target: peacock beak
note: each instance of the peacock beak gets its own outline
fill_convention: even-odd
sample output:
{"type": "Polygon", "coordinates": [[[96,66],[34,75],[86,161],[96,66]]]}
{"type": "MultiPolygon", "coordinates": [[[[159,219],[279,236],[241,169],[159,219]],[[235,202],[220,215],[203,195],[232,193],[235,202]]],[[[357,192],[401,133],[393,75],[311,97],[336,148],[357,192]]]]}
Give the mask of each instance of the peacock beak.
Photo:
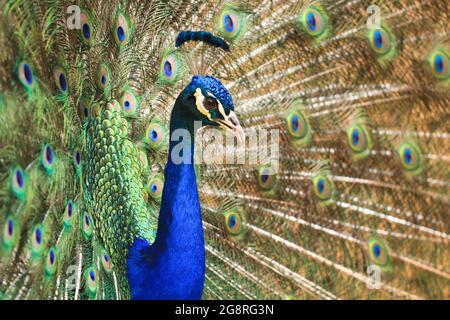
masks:
{"type": "Polygon", "coordinates": [[[229,115],[228,116],[224,116],[224,119],[219,119],[215,120],[219,125],[221,127],[226,130],[230,131],[240,140],[238,141],[244,142],[245,140],[245,133],[239,122],[239,121],[234,111],[230,111],[229,115]]]}

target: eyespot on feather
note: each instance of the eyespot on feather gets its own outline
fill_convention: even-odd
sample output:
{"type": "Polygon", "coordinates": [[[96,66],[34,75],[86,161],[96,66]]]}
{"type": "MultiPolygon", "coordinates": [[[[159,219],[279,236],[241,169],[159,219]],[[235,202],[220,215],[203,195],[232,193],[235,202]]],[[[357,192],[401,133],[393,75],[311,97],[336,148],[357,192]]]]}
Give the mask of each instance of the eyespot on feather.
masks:
{"type": "Polygon", "coordinates": [[[397,54],[397,47],[396,38],[393,32],[387,27],[387,26],[383,25],[379,28],[374,28],[368,29],[366,36],[367,41],[370,49],[380,62],[391,61],[397,54]]]}
{"type": "Polygon", "coordinates": [[[334,189],[334,185],[332,181],[329,176],[323,173],[318,173],[318,174],[314,176],[312,180],[314,193],[318,199],[322,204],[328,205],[332,203],[335,190],[334,189]]]}
{"type": "Polygon", "coordinates": [[[185,61],[180,52],[175,51],[171,50],[166,52],[163,56],[160,67],[159,79],[163,83],[171,85],[175,84],[184,74],[186,69],[185,65],[185,61]]]}
{"type": "Polygon", "coordinates": [[[77,213],[77,207],[75,203],[71,200],[69,200],[66,205],[64,212],[64,226],[65,228],[69,228],[73,226],[74,218],[77,213]]]}
{"type": "Polygon", "coordinates": [[[60,66],[55,66],[53,70],[53,77],[56,85],[60,93],[64,95],[68,93],[68,86],[67,75],[64,69],[60,66]]]}
{"type": "Polygon", "coordinates": [[[384,241],[375,236],[368,239],[367,244],[367,252],[370,263],[380,267],[382,272],[386,273],[390,273],[393,267],[392,264],[392,259],[389,247],[387,245],[384,241]]]}
{"type": "Polygon", "coordinates": [[[167,131],[163,125],[159,120],[153,120],[149,125],[147,128],[146,133],[144,140],[147,145],[150,149],[157,150],[161,149],[165,144],[166,139],[167,131]]]}
{"type": "Polygon", "coordinates": [[[11,193],[18,199],[21,201],[25,201],[26,190],[28,185],[28,181],[26,173],[20,166],[16,166],[11,169],[9,177],[10,189],[11,193]]]}
{"type": "Polygon", "coordinates": [[[364,158],[368,156],[372,145],[371,142],[371,137],[369,132],[363,124],[353,124],[347,129],[346,133],[347,139],[347,143],[353,155],[358,159],[364,158]]]}
{"type": "Polygon", "coordinates": [[[46,256],[45,269],[45,275],[49,276],[53,276],[56,272],[56,265],[57,255],[57,251],[55,247],[51,247],[48,251],[46,256]]]}
{"type": "Polygon", "coordinates": [[[81,225],[83,234],[86,240],[88,240],[92,237],[93,231],[93,225],[91,217],[89,213],[85,210],[84,209],[81,213],[82,224],[81,225]]]}
{"type": "Polygon", "coordinates": [[[88,122],[90,118],[91,114],[91,107],[88,100],[86,98],[82,98],[78,104],[78,114],[83,125],[86,125],[88,122]]]}
{"type": "Polygon", "coordinates": [[[120,104],[121,108],[125,114],[129,115],[133,115],[137,113],[136,112],[138,108],[138,102],[137,98],[135,94],[132,90],[127,88],[123,92],[122,96],[120,100],[120,104]]]}
{"type": "Polygon", "coordinates": [[[164,184],[164,178],[161,174],[157,174],[150,177],[149,178],[147,185],[147,190],[149,194],[155,201],[160,202],[161,200],[164,184]]]}
{"type": "Polygon", "coordinates": [[[28,61],[24,60],[18,64],[17,69],[17,74],[18,78],[24,89],[28,91],[29,93],[34,87],[35,83],[35,79],[32,68],[28,61]]]}
{"type": "Polygon", "coordinates": [[[17,242],[18,236],[20,231],[18,225],[16,221],[12,216],[8,216],[5,220],[5,224],[3,225],[2,236],[2,248],[8,252],[12,250],[15,246],[17,242]]]}
{"type": "Polygon", "coordinates": [[[320,41],[326,39],[331,35],[331,31],[330,20],[328,15],[326,11],[320,6],[312,5],[308,5],[302,9],[298,18],[297,24],[299,29],[304,31],[314,39],[320,41]]]}
{"type": "Polygon", "coordinates": [[[57,161],[55,153],[50,145],[51,144],[45,144],[41,152],[40,161],[41,159],[41,164],[47,174],[52,175],[55,169],[56,160],[57,161]]]}
{"type": "Polygon", "coordinates": [[[31,234],[31,243],[32,255],[38,258],[40,258],[43,252],[45,246],[44,242],[45,234],[45,230],[44,225],[40,224],[35,226],[31,234]]]}
{"type": "Polygon", "coordinates": [[[216,31],[225,39],[231,42],[238,40],[244,34],[247,29],[247,13],[241,11],[229,4],[226,4],[219,15],[216,24],[216,31]]]}
{"type": "Polygon", "coordinates": [[[258,168],[258,178],[257,176],[258,184],[259,188],[264,191],[273,191],[277,183],[277,177],[271,166],[267,165],[263,165],[258,168]]]}
{"type": "Polygon", "coordinates": [[[92,266],[88,268],[87,268],[84,275],[86,286],[86,291],[91,298],[95,298],[97,294],[98,286],[99,282],[98,275],[99,277],[97,270],[92,266]]]}
{"type": "Polygon", "coordinates": [[[85,9],[81,9],[80,16],[80,26],[81,24],[80,33],[80,38],[83,44],[87,45],[88,46],[92,45],[94,37],[94,28],[93,28],[91,16],[89,11],[85,9]]]}
{"type": "Polygon", "coordinates": [[[428,60],[428,67],[431,73],[435,79],[441,83],[444,82],[448,84],[450,81],[450,74],[449,67],[450,55],[448,50],[444,47],[437,46],[439,47],[433,49],[429,55],[428,60]]]}
{"type": "Polygon", "coordinates": [[[100,257],[102,268],[106,273],[111,273],[112,270],[111,261],[110,255],[108,253],[103,247],[100,253],[100,257]]]}
{"type": "Polygon", "coordinates": [[[422,153],[418,146],[412,143],[406,142],[399,147],[397,152],[403,169],[406,173],[413,175],[418,175],[423,172],[424,166],[424,161],[422,153]]]}
{"type": "Polygon", "coordinates": [[[114,39],[117,45],[121,48],[127,44],[130,40],[132,32],[131,23],[129,18],[125,11],[117,10],[114,16],[114,21],[112,29],[114,39]]]}
{"type": "Polygon", "coordinates": [[[97,74],[97,87],[101,92],[105,92],[109,91],[110,87],[111,77],[111,72],[109,66],[105,63],[100,63],[98,67],[97,74]]]}
{"type": "Polygon", "coordinates": [[[233,236],[237,235],[241,232],[242,222],[243,222],[241,216],[237,213],[233,211],[234,212],[227,212],[225,215],[225,224],[227,232],[228,233],[233,236]]]}

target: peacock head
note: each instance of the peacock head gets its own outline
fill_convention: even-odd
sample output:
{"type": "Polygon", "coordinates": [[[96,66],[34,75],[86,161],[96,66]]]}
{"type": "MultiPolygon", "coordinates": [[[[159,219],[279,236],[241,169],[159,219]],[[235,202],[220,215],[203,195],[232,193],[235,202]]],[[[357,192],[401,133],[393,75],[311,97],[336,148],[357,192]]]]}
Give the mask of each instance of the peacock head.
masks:
{"type": "Polygon", "coordinates": [[[231,95],[222,83],[214,77],[197,75],[192,78],[191,83],[186,87],[182,96],[184,101],[183,102],[194,121],[201,121],[203,125],[218,126],[231,132],[240,139],[244,140],[244,132],[235,113],[233,101],[231,95]]]}

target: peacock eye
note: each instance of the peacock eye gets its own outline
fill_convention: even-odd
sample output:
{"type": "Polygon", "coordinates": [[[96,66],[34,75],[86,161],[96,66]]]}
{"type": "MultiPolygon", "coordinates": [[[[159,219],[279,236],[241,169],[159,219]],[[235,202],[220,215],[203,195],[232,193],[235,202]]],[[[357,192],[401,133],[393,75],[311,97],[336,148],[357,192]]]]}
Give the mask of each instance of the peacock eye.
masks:
{"type": "Polygon", "coordinates": [[[57,256],[56,255],[56,251],[55,247],[52,247],[47,253],[45,269],[45,273],[47,276],[51,276],[55,274],[56,270],[56,260],[57,256]]]}
{"type": "Polygon", "coordinates": [[[234,26],[235,22],[233,20],[231,15],[225,15],[224,18],[224,26],[226,31],[229,32],[233,32],[235,27],[234,26]]]}
{"type": "Polygon", "coordinates": [[[81,29],[80,32],[82,42],[86,45],[88,45],[92,44],[93,34],[93,30],[91,20],[90,13],[85,10],[82,10],[80,14],[81,29]]]}
{"type": "Polygon", "coordinates": [[[229,12],[224,12],[222,21],[224,34],[228,36],[230,38],[236,37],[238,32],[241,27],[240,23],[240,18],[238,14],[235,12],[231,11],[229,12]]]}
{"type": "Polygon", "coordinates": [[[267,165],[262,165],[258,170],[258,184],[260,188],[264,191],[272,191],[276,185],[277,181],[277,177],[275,173],[271,167],[267,165]]]}
{"type": "Polygon", "coordinates": [[[85,276],[86,290],[90,297],[95,297],[97,293],[98,287],[98,273],[96,269],[92,266],[85,271],[85,276]]]}
{"type": "Polygon", "coordinates": [[[308,133],[308,124],[303,114],[298,110],[295,110],[289,114],[286,120],[287,124],[288,132],[292,138],[297,139],[301,139],[305,138],[308,133]]]}
{"type": "Polygon", "coordinates": [[[4,249],[9,250],[15,245],[17,238],[18,230],[16,230],[17,226],[15,221],[12,217],[8,217],[4,226],[3,231],[2,239],[4,249]]]}
{"type": "Polygon", "coordinates": [[[46,144],[42,150],[41,155],[41,163],[43,167],[47,174],[52,174],[55,168],[55,158],[56,156],[52,148],[49,144],[46,144]]]}
{"type": "Polygon", "coordinates": [[[81,170],[81,152],[77,149],[75,149],[72,154],[72,159],[75,170],[78,172],[81,170]]]}
{"type": "Polygon", "coordinates": [[[241,218],[239,214],[240,213],[233,212],[229,212],[225,214],[225,220],[226,230],[230,235],[234,236],[239,234],[241,230],[242,219],[241,218]]]}
{"type": "Polygon", "coordinates": [[[153,120],[148,126],[146,131],[146,135],[144,140],[150,148],[150,149],[157,150],[161,148],[165,145],[166,137],[166,130],[162,123],[163,122],[161,122],[157,120],[153,120]]]}
{"type": "Polygon", "coordinates": [[[324,9],[319,6],[311,5],[305,7],[302,11],[299,18],[299,27],[304,30],[310,35],[319,41],[328,37],[330,33],[329,19],[327,14],[324,9]]]}
{"type": "Polygon", "coordinates": [[[450,60],[448,52],[444,50],[439,49],[432,52],[429,58],[429,63],[430,69],[433,75],[439,80],[447,80],[450,76],[449,68],[449,64],[450,60]]]}
{"type": "Polygon", "coordinates": [[[361,153],[367,151],[369,147],[369,135],[367,131],[363,126],[357,125],[352,125],[347,131],[347,140],[350,147],[353,152],[357,153],[361,153]]]}
{"type": "Polygon", "coordinates": [[[30,90],[32,89],[34,83],[34,79],[33,72],[31,67],[27,61],[23,61],[19,64],[18,69],[18,77],[21,83],[25,89],[30,90]]]}
{"type": "Polygon", "coordinates": [[[158,174],[157,175],[150,177],[148,181],[147,188],[148,191],[150,195],[155,201],[159,202],[161,199],[164,186],[164,177],[158,174]]]}
{"type": "Polygon", "coordinates": [[[20,200],[24,200],[25,196],[26,186],[26,174],[24,170],[19,166],[17,166],[11,171],[10,176],[10,189],[13,194],[20,200]]]}
{"type": "Polygon", "coordinates": [[[113,29],[113,32],[114,38],[118,46],[121,47],[125,45],[129,41],[130,37],[130,28],[129,24],[128,17],[126,13],[118,12],[116,13],[115,22],[113,29]]]}
{"type": "Polygon", "coordinates": [[[101,256],[101,260],[103,269],[106,273],[110,273],[111,271],[111,261],[110,257],[108,253],[105,249],[102,249],[100,254],[101,256]]]}
{"type": "Polygon", "coordinates": [[[409,143],[403,143],[398,150],[398,155],[400,159],[403,169],[407,172],[414,175],[421,173],[423,169],[423,156],[420,150],[416,145],[409,143]]]}
{"type": "Polygon", "coordinates": [[[44,229],[42,225],[37,225],[34,229],[32,234],[31,237],[31,244],[33,256],[35,253],[36,255],[41,253],[44,247],[44,229]]]}
{"type": "Polygon", "coordinates": [[[210,110],[218,108],[218,102],[215,98],[211,97],[206,97],[203,104],[204,104],[205,109],[210,110]]]}
{"type": "Polygon", "coordinates": [[[75,204],[70,200],[69,200],[66,206],[64,213],[64,226],[69,227],[71,227],[73,223],[74,217],[74,213],[76,209],[75,204]]]}
{"type": "Polygon", "coordinates": [[[370,262],[380,267],[381,267],[382,271],[387,272],[391,271],[391,260],[390,251],[388,247],[381,239],[375,238],[370,238],[367,243],[367,248],[370,262]]]}
{"type": "Polygon", "coordinates": [[[313,190],[316,196],[322,204],[327,205],[331,204],[333,200],[334,192],[335,194],[333,181],[329,178],[329,176],[324,173],[319,173],[312,179],[313,185],[313,190]]]}
{"type": "Polygon", "coordinates": [[[241,35],[245,33],[246,29],[246,24],[247,16],[245,12],[236,10],[237,9],[226,3],[223,9],[218,18],[216,25],[216,30],[228,41],[232,42],[238,39],[241,35]]]}
{"type": "Polygon", "coordinates": [[[380,61],[388,61],[395,57],[397,53],[396,46],[396,38],[394,33],[386,26],[382,26],[377,29],[369,29],[367,35],[366,35],[369,46],[371,50],[380,61]]]}
{"type": "Polygon", "coordinates": [[[224,213],[225,230],[229,236],[237,240],[242,240],[245,235],[246,231],[247,231],[245,225],[245,214],[243,211],[239,210],[233,210],[224,213]]]}
{"type": "Polygon", "coordinates": [[[64,94],[67,93],[68,86],[66,74],[63,68],[59,66],[58,66],[54,68],[53,73],[54,79],[57,87],[60,91],[60,92],[64,94]]]}
{"type": "Polygon", "coordinates": [[[392,43],[390,35],[387,31],[388,30],[380,29],[376,29],[378,30],[373,30],[371,31],[370,40],[370,44],[373,51],[380,55],[386,54],[391,49],[392,45],[392,43]]]}
{"type": "Polygon", "coordinates": [[[139,160],[142,166],[145,168],[148,166],[148,161],[146,152],[144,150],[140,150],[139,153],[139,160]]]}
{"type": "Polygon", "coordinates": [[[312,33],[319,32],[322,30],[322,26],[321,23],[322,23],[320,15],[317,12],[311,11],[306,14],[306,23],[308,30],[312,33]]]}
{"type": "Polygon", "coordinates": [[[108,65],[104,63],[100,63],[98,67],[97,74],[98,77],[97,82],[97,86],[100,91],[103,92],[107,91],[109,89],[111,77],[111,73],[110,69],[108,65]]]}
{"type": "Polygon", "coordinates": [[[164,56],[161,62],[159,75],[161,82],[171,85],[178,81],[186,72],[186,68],[184,59],[181,53],[173,51],[168,51],[164,56]]]}
{"type": "Polygon", "coordinates": [[[286,128],[290,139],[293,144],[297,146],[306,146],[311,142],[312,134],[311,126],[307,114],[303,111],[304,107],[301,101],[295,101],[291,109],[287,115],[285,119],[286,123],[286,128]]]}
{"type": "Polygon", "coordinates": [[[87,241],[88,240],[91,238],[91,237],[93,233],[93,229],[91,217],[87,211],[83,211],[81,216],[82,220],[82,231],[87,241]]]}
{"type": "Polygon", "coordinates": [[[135,93],[128,89],[126,89],[123,94],[122,99],[121,97],[120,104],[122,109],[126,114],[130,114],[131,115],[135,113],[137,108],[137,99],[135,93]]]}

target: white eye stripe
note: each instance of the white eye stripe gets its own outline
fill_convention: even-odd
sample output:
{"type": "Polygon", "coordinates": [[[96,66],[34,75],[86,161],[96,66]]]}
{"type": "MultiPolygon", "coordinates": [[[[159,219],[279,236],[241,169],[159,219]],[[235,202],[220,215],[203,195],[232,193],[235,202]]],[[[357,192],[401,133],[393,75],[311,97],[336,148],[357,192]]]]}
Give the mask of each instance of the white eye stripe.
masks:
{"type": "Polygon", "coordinates": [[[218,101],[218,108],[220,113],[221,113],[225,120],[226,118],[227,120],[227,116],[224,109],[222,103],[221,105],[220,101],[218,101]]]}
{"type": "MultiPolygon", "coordinates": [[[[194,94],[196,101],[196,106],[199,112],[208,117],[209,120],[213,120],[211,118],[210,112],[204,107],[204,103],[205,97],[202,92],[200,88],[197,88],[194,94]]],[[[228,117],[222,104],[214,95],[208,92],[207,93],[208,96],[213,98],[217,101],[218,107],[219,112],[221,113],[224,119],[228,119],[228,117]]]]}
{"type": "Polygon", "coordinates": [[[195,100],[196,98],[196,104],[195,102],[198,111],[204,115],[211,121],[210,114],[203,105],[203,102],[205,98],[202,93],[200,88],[197,88],[194,94],[195,100]]]}

